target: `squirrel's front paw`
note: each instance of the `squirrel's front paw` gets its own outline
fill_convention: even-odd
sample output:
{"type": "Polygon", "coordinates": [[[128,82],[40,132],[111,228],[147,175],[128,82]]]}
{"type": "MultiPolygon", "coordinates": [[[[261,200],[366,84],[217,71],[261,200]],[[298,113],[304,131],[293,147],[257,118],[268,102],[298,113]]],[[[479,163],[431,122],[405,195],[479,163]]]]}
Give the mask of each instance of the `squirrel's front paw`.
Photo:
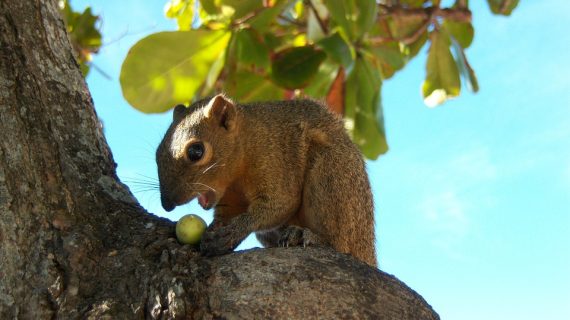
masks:
{"type": "Polygon", "coordinates": [[[243,236],[231,225],[213,228],[208,228],[202,236],[200,247],[201,253],[205,256],[214,256],[226,254],[234,250],[247,235],[243,236]]]}

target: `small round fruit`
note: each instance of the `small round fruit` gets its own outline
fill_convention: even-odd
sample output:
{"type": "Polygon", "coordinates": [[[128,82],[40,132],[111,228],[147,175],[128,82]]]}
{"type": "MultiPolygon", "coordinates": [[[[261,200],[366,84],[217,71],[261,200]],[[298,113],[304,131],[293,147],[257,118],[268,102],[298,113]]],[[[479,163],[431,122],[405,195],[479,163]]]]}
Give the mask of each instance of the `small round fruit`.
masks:
{"type": "Polygon", "coordinates": [[[185,244],[189,244],[194,245],[200,242],[200,240],[206,228],[206,222],[202,218],[197,215],[189,214],[184,216],[179,219],[176,225],[176,236],[179,242],[185,244]]]}

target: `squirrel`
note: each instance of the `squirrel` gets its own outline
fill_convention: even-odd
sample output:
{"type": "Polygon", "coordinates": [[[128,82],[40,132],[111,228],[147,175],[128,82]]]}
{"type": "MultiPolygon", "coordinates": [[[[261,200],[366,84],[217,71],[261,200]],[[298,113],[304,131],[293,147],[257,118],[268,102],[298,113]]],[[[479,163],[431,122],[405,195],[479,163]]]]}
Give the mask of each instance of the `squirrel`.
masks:
{"type": "Polygon", "coordinates": [[[189,107],[178,105],[173,112],[173,121],[157,150],[156,156],[162,207],[169,211],[196,198],[204,209],[215,208],[213,221],[202,236],[200,250],[206,256],[220,255],[233,251],[252,231],[264,247],[307,245],[327,245],[340,252],[349,254],[371,266],[376,266],[373,201],[369,182],[361,154],[346,132],[341,118],[316,101],[306,99],[239,104],[222,94],[196,101],[189,107]]]}

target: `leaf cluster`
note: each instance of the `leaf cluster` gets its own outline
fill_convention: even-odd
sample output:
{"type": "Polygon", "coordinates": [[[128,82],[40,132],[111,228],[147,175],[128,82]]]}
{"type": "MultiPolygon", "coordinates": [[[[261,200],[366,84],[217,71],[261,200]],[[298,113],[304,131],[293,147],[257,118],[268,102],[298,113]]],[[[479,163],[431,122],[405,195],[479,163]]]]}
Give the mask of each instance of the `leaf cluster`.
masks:
{"type": "Polygon", "coordinates": [[[91,65],[92,55],[97,53],[102,44],[102,37],[98,26],[99,16],[92,14],[90,6],[88,7],[82,12],[74,11],[68,0],[63,0],[59,2],[60,10],[65,23],[76,59],[84,76],[88,74],[91,65]]]}
{"type": "MultiPolygon", "coordinates": [[[[163,112],[180,103],[188,103],[199,97],[222,91],[240,101],[283,99],[298,97],[310,97],[326,100],[330,108],[343,115],[348,132],[367,158],[374,159],[387,150],[381,99],[381,82],[390,78],[410,61],[429,43],[425,80],[422,85],[423,101],[429,106],[436,106],[460,94],[462,80],[471,91],[477,92],[479,87],[475,74],[464,51],[472,44],[474,32],[467,0],[458,0],[449,8],[441,8],[438,0],[402,0],[398,1],[352,0],[335,1],[313,0],[169,0],[165,8],[166,17],[177,20],[179,31],[155,33],[141,40],[133,46],[123,64],[120,79],[124,96],[131,105],[145,113],[163,112]]],[[[487,0],[494,13],[509,15],[519,1],[487,0]]]]}

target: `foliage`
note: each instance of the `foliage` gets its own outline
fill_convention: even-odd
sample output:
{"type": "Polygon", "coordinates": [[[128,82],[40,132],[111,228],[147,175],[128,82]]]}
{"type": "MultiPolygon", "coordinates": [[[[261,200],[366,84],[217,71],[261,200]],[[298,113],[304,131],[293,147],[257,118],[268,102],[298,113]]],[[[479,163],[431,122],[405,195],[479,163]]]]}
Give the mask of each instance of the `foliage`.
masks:
{"type": "Polygon", "coordinates": [[[68,0],[63,0],[58,3],[62,14],[71,43],[74,50],[76,59],[84,76],[86,76],[90,69],[90,63],[92,59],[92,54],[97,53],[102,44],[102,37],[98,26],[99,16],[93,15],[89,6],[82,13],[74,11],[70,5],[68,0]]]}
{"type": "MultiPolygon", "coordinates": [[[[435,106],[460,95],[462,79],[470,91],[477,92],[479,88],[475,74],[468,61],[465,51],[472,43],[474,34],[467,0],[458,0],[449,8],[440,8],[440,1],[416,0],[385,1],[363,0],[329,1],[319,0],[171,0],[166,3],[165,13],[168,18],[176,19],[180,31],[151,34],[133,46],[123,64],[120,78],[124,95],[131,105],[145,113],[163,112],[180,103],[188,103],[199,97],[223,91],[240,101],[283,99],[306,96],[326,100],[332,109],[344,116],[347,129],[367,158],[374,159],[387,150],[381,99],[381,83],[399,71],[429,43],[425,80],[422,86],[422,95],[427,106],[435,106]]],[[[509,15],[519,1],[499,0],[487,0],[493,13],[509,15]]]]}

